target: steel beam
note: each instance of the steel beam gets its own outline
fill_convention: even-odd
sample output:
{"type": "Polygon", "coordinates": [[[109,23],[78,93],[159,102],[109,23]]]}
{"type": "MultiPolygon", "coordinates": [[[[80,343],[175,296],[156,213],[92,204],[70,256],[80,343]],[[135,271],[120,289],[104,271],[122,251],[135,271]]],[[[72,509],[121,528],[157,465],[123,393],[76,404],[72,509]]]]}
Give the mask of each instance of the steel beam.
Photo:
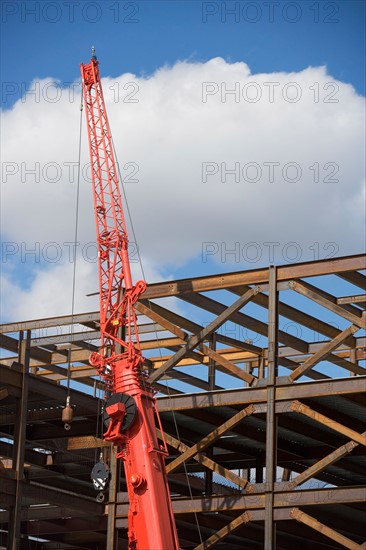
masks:
{"type": "Polygon", "coordinates": [[[255,409],[252,405],[250,405],[239,412],[213,431],[187,450],[171,463],[167,466],[166,470],[168,474],[171,473],[179,467],[186,461],[193,457],[196,453],[201,452],[216,441],[218,439],[226,432],[233,428],[247,417],[253,413],[255,409]]]}
{"type": "MultiPolygon", "coordinates": [[[[229,480],[237,485],[243,489],[250,490],[251,486],[247,480],[235,474],[230,470],[227,469],[213,461],[211,458],[207,457],[200,453],[196,453],[192,458],[207,468],[221,476],[229,480]]],[[[173,447],[183,453],[187,452],[190,448],[186,445],[169,434],[164,431],[164,436],[161,431],[157,430],[158,437],[162,440],[166,439],[167,444],[173,447]]]]}
{"type": "MultiPolygon", "coordinates": [[[[334,488],[302,490],[285,492],[275,493],[274,498],[274,509],[287,508],[291,509],[295,506],[311,506],[365,503],[366,494],[366,487],[340,487],[334,488]]],[[[256,494],[232,495],[223,496],[184,498],[172,499],[173,509],[175,514],[211,512],[226,510],[261,510],[265,511],[265,493],[260,493],[256,494]]],[[[123,504],[121,503],[117,505],[117,517],[127,517],[129,507],[128,503],[123,504]]],[[[122,502],[119,498],[118,502],[122,502]]]]}
{"type": "Polygon", "coordinates": [[[293,411],[301,414],[308,417],[315,421],[320,423],[331,429],[360,444],[366,446],[366,435],[357,432],[347,427],[312,409],[308,406],[298,401],[294,401],[291,407],[293,411]]]}
{"type": "MultiPolygon", "coordinates": [[[[221,314],[225,309],[225,305],[201,294],[186,293],[179,297],[187,302],[217,315],[221,314]]],[[[268,325],[265,323],[255,318],[240,312],[236,312],[231,317],[232,322],[256,332],[261,335],[267,335],[268,331],[268,325]]],[[[278,333],[278,339],[284,344],[303,353],[308,353],[308,343],[301,339],[283,331],[279,330],[278,333]]]]}
{"type": "Polygon", "coordinates": [[[15,426],[12,467],[15,473],[15,502],[10,511],[8,550],[17,550],[20,544],[20,535],[21,515],[23,491],[24,469],[26,428],[27,416],[28,390],[28,376],[29,370],[30,348],[31,331],[29,330],[25,333],[21,332],[19,340],[19,362],[22,370],[21,375],[22,381],[21,394],[20,399],[17,399],[17,417],[18,421],[15,426]]]}
{"type": "MultiPolygon", "coordinates": [[[[316,477],[322,471],[329,466],[335,463],[352,452],[354,448],[358,446],[358,443],[354,441],[350,441],[335,450],[322,459],[317,462],[298,475],[288,483],[288,488],[293,489],[299,486],[310,479],[316,477]]],[[[288,476],[286,480],[283,475],[283,481],[290,481],[288,476]]],[[[362,435],[366,435],[366,431],[365,433],[362,435]]]]}
{"type": "MultiPolygon", "coordinates": [[[[351,272],[340,272],[342,273],[337,272],[338,277],[339,277],[354,285],[366,290],[366,276],[362,274],[357,271],[353,271],[351,272]]],[[[363,267],[359,267],[360,270],[365,269],[366,269],[366,257],[363,264],[363,267]]]]}
{"type": "Polygon", "coordinates": [[[329,538],[333,540],[345,548],[352,550],[361,550],[362,546],[358,544],[346,537],[340,534],[317,520],[311,516],[296,508],[291,511],[291,517],[300,523],[304,524],[329,538]]]}
{"type": "MultiPolygon", "coordinates": [[[[49,503],[53,505],[64,507],[73,510],[77,509],[79,514],[103,515],[104,511],[104,506],[97,503],[94,499],[77,494],[72,492],[49,486],[39,483],[22,481],[24,498],[31,500],[35,504],[42,504],[49,503]]],[[[7,477],[0,476],[1,482],[1,492],[7,495],[14,495],[16,484],[15,480],[7,477]]]]}
{"type": "Polygon", "coordinates": [[[62,326],[74,324],[82,324],[94,322],[99,322],[100,312],[91,312],[89,313],[77,314],[48,318],[26,321],[8,323],[0,325],[0,333],[13,333],[26,330],[38,330],[62,326]]]}
{"type": "Polygon", "coordinates": [[[213,547],[217,543],[221,541],[229,535],[236,531],[236,530],[250,521],[250,514],[247,512],[245,512],[239,516],[232,521],[203,542],[194,548],[194,550],[207,550],[213,547]]]}
{"type": "Polygon", "coordinates": [[[266,470],[265,519],[264,550],[271,550],[276,547],[276,540],[274,518],[273,514],[274,506],[274,484],[276,479],[277,459],[277,424],[275,403],[276,399],[276,387],[278,348],[278,305],[277,276],[276,267],[272,266],[269,269],[269,288],[268,311],[268,356],[267,379],[267,400],[266,423],[266,445],[265,466],[266,470]]]}
{"type": "Polygon", "coordinates": [[[202,343],[201,348],[204,354],[217,363],[226,371],[230,374],[245,381],[251,386],[257,379],[256,377],[240,368],[228,360],[220,354],[213,350],[209,347],[203,344],[202,343]]]}
{"type": "MultiPolygon", "coordinates": [[[[319,333],[331,338],[335,337],[341,332],[337,328],[321,320],[299,310],[283,302],[279,301],[278,304],[278,314],[314,331],[314,333],[319,333]]],[[[267,295],[263,293],[260,293],[253,298],[252,302],[268,310],[269,299],[267,295]]],[[[230,290],[235,294],[243,294],[248,289],[247,285],[230,290]]],[[[350,345],[355,345],[350,338],[350,345]]],[[[279,290],[279,285],[277,285],[277,289],[279,290]]]]}
{"type": "MultiPolygon", "coordinates": [[[[212,393],[208,392],[190,394],[174,395],[167,397],[157,397],[157,404],[160,412],[171,411],[188,410],[193,408],[198,409],[202,409],[210,407],[231,406],[240,406],[252,403],[262,403],[267,401],[267,392],[266,387],[256,387],[254,388],[243,388],[231,390],[224,390],[212,393]]],[[[314,397],[331,396],[341,394],[345,396],[355,394],[363,394],[366,390],[366,376],[358,377],[351,377],[335,380],[322,380],[310,382],[291,384],[277,380],[276,383],[276,401],[287,401],[295,399],[305,399],[314,397]]]]}
{"type": "MultiPolygon", "coordinates": [[[[345,341],[352,335],[356,333],[359,329],[359,327],[355,325],[351,325],[326,344],[317,352],[306,360],[305,362],[289,375],[289,380],[294,381],[306,374],[307,374],[310,369],[318,363],[327,357],[331,352],[335,350],[345,341]]],[[[365,374],[366,371],[360,367],[360,374],[365,374]]]]}
{"type": "MultiPolygon", "coordinates": [[[[166,320],[168,323],[165,327],[170,331],[171,325],[176,326],[179,331],[183,329],[193,334],[200,332],[203,328],[202,326],[163,307],[148,300],[141,300],[141,302],[137,302],[136,306],[139,311],[140,303],[147,308],[151,314],[157,314],[160,321],[163,326],[166,320]]],[[[217,340],[218,341],[229,346],[256,354],[261,353],[261,348],[221,334],[215,333],[217,340]]],[[[145,311],[147,316],[147,310],[143,309],[142,311],[145,311]]],[[[187,334],[186,339],[188,339],[190,335],[187,334]]],[[[154,316],[150,316],[153,320],[154,316]]],[[[182,337],[183,333],[179,333],[182,337]]]]}
{"type": "Polygon", "coordinates": [[[363,295],[350,296],[346,296],[337,298],[337,303],[338,305],[351,304],[360,304],[361,306],[365,306],[366,304],[366,294],[361,294],[363,295]]]}
{"type": "MultiPolygon", "coordinates": [[[[269,271],[266,267],[262,269],[245,271],[178,280],[179,281],[170,281],[163,283],[154,283],[149,285],[143,296],[144,299],[149,299],[172,296],[177,296],[189,292],[203,292],[213,290],[219,290],[231,288],[236,286],[265,283],[269,283],[269,271]]],[[[277,277],[278,281],[286,281],[296,278],[304,278],[332,273],[336,274],[351,271],[365,269],[365,255],[355,255],[341,258],[334,258],[330,260],[321,260],[291,265],[285,265],[277,267],[277,277]]]]}
{"type": "Polygon", "coordinates": [[[230,306],[223,311],[219,316],[206,327],[202,329],[199,333],[189,338],[188,342],[179,350],[163,365],[160,368],[150,375],[149,382],[153,383],[161,377],[168,370],[176,365],[187,353],[195,348],[199,344],[208,337],[211,333],[219,328],[223,324],[236,312],[249,302],[254,295],[260,291],[260,287],[255,287],[247,292],[230,306]]]}
{"type": "MultiPolygon", "coordinates": [[[[67,390],[65,387],[59,386],[37,375],[28,374],[28,388],[30,392],[43,395],[49,399],[54,399],[63,403],[66,401],[67,390]]],[[[22,376],[19,365],[14,365],[12,368],[6,367],[0,364],[0,377],[3,384],[10,388],[14,387],[18,389],[22,388],[22,376]]],[[[75,405],[79,405],[92,413],[96,413],[97,407],[96,401],[93,397],[73,389],[72,394],[72,401],[75,405]]]]}
{"type": "Polygon", "coordinates": [[[342,305],[338,305],[335,297],[328,293],[303,281],[289,281],[289,288],[303,295],[342,317],[347,319],[352,323],[362,328],[366,329],[366,319],[362,317],[362,311],[354,306],[348,304],[342,305]]]}

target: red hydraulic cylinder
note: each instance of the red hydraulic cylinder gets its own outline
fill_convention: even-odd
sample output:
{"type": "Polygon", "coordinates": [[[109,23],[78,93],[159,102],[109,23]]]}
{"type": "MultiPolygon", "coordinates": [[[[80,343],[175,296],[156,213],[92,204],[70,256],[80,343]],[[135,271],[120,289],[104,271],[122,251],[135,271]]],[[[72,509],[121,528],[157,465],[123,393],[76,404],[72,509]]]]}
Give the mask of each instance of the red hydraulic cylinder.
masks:
{"type": "Polygon", "coordinates": [[[134,376],[126,376],[126,361],[116,363],[116,372],[125,373],[117,383],[117,391],[123,391],[134,398],[137,408],[135,419],[131,427],[123,436],[122,449],[118,456],[123,459],[130,504],[128,523],[129,529],[129,548],[139,550],[151,549],[162,550],[179,549],[167,478],[165,470],[165,453],[158,443],[155,426],[155,400],[151,391],[147,387],[144,391],[133,380],[134,376]],[[130,378],[131,384],[125,378],[130,378]]]}

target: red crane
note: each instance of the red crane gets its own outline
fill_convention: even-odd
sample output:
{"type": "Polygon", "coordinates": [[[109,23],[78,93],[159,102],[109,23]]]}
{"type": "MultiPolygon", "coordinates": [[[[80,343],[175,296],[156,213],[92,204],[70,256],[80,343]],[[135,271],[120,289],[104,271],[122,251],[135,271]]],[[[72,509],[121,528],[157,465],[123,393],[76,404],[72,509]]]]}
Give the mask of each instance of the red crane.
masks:
{"type": "Polygon", "coordinates": [[[90,63],[81,65],[82,84],[89,144],[97,238],[100,300],[100,329],[101,339],[100,350],[91,354],[90,362],[104,379],[106,390],[106,400],[104,408],[104,418],[107,430],[103,437],[117,447],[117,457],[123,460],[130,504],[128,522],[129,550],[178,550],[179,546],[165,468],[166,445],[160,446],[156,435],[155,418],[158,418],[153,391],[147,380],[139,339],[135,303],[146,288],[146,281],[139,281],[133,286],[128,253],[128,238],[123,210],[116,163],[103,94],[97,58],[93,48],[90,63]]]}

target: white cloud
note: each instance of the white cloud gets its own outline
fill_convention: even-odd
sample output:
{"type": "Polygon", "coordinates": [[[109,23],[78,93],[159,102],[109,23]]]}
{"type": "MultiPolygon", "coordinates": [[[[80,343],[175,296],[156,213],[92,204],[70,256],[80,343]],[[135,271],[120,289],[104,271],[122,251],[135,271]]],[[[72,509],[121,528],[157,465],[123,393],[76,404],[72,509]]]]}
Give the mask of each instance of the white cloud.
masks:
{"type": "MultiPolygon", "coordinates": [[[[284,264],[283,246],[295,241],[299,248],[284,248],[296,260],[314,259],[313,243],[318,243],[324,258],[326,243],[335,242],[339,255],[361,252],[364,245],[364,206],[361,198],[365,189],[363,160],[364,142],[363,114],[364,102],[350,85],[334,80],[324,67],[310,67],[298,73],[251,74],[246,63],[228,63],[218,57],[205,63],[178,63],[172,67],[164,67],[148,78],[125,74],[115,79],[104,78],[103,83],[109,117],[120,163],[125,177],[138,165],[137,183],[126,181],[125,186],[142,257],[155,274],[162,276],[201,254],[203,243],[218,243],[212,258],[218,261],[239,259],[224,253],[239,244],[242,264],[216,266],[218,270],[248,267],[248,261],[259,251],[246,246],[256,242],[264,254],[258,261],[269,263],[267,242],[276,243],[277,261],[284,264]],[[239,181],[231,174],[223,181],[222,163],[229,169],[240,166],[239,181]],[[282,173],[293,180],[300,167],[301,177],[298,182],[283,181],[282,173]],[[259,182],[244,181],[243,170],[252,181],[259,166],[259,182]],[[204,169],[218,172],[202,182],[204,169]],[[273,162],[274,181],[269,183],[270,167],[273,162]],[[212,93],[202,101],[202,90],[212,93]],[[256,102],[251,101],[256,93],[262,97],[256,102]]],[[[66,243],[74,239],[76,179],[70,184],[70,162],[77,162],[79,130],[79,92],[62,91],[58,101],[53,102],[52,79],[39,81],[39,103],[30,95],[3,113],[3,131],[7,139],[3,144],[2,229],[5,241],[15,243],[19,249],[39,243],[41,252],[46,243],[55,242],[65,251],[59,263],[36,273],[31,289],[48,300],[55,299],[54,310],[58,315],[65,305],[54,283],[56,278],[65,292],[70,290],[66,275],[66,243]],[[39,162],[40,182],[24,171],[35,168],[39,162]],[[50,182],[57,174],[60,181],[50,182]]],[[[81,181],[79,242],[94,242],[91,183],[81,181]]],[[[96,282],[90,283],[90,265],[84,268],[85,293],[97,288],[96,282]]],[[[23,300],[18,313],[23,316],[30,313],[31,304],[23,300]]],[[[84,120],[82,164],[88,163],[84,120]]],[[[21,268],[36,269],[29,258],[21,268]]],[[[28,298],[34,304],[34,294],[28,298]]]]}
{"type": "MultiPolygon", "coordinates": [[[[65,261],[58,263],[50,264],[34,270],[29,284],[25,286],[23,282],[14,276],[14,271],[20,268],[13,264],[7,265],[1,274],[1,292],[2,298],[0,316],[3,322],[19,321],[29,319],[36,319],[71,314],[72,310],[74,267],[73,262],[65,261]]],[[[95,262],[87,261],[79,254],[76,260],[74,302],[74,313],[79,313],[99,310],[97,267],[95,262]]],[[[156,282],[162,279],[162,274],[146,261],[144,261],[144,275],[150,283],[156,282]]],[[[136,281],[143,278],[139,262],[131,265],[133,280],[136,281]]],[[[176,301],[172,297],[169,302],[173,309],[177,310],[176,301]]],[[[30,268],[26,262],[24,269],[30,268]]],[[[166,307],[166,298],[162,304],[166,307]]],[[[173,277],[167,275],[168,279],[173,277]]]]}
{"type": "MultiPolygon", "coordinates": [[[[21,284],[13,282],[9,274],[2,276],[2,292],[5,300],[2,305],[2,309],[8,320],[15,321],[26,319],[33,319],[44,318],[54,315],[67,315],[71,313],[72,307],[73,264],[69,263],[55,264],[47,269],[40,269],[35,272],[34,278],[29,287],[24,289],[21,284]]],[[[89,280],[96,277],[96,271],[93,264],[86,262],[77,262],[77,268],[75,284],[75,305],[74,312],[84,312],[98,310],[97,297],[87,297],[85,292],[90,286],[89,280]]]]}

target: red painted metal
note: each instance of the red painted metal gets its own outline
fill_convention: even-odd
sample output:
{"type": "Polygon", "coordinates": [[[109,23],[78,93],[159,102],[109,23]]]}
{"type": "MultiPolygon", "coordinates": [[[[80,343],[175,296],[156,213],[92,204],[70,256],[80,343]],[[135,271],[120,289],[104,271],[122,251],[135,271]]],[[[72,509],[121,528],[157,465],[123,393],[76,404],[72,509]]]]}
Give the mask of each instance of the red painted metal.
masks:
{"type": "Polygon", "coordinates": [[[109,426],[103,437],[117,447],[117,456],[123,460],[130,503],[129,518],[129,550],[178,550],[179,546],[171,503],[165,468],[166,445],[160,446],[156,435],[155,420],[157,414],[153,390],[147,381],[138,335],[137,318],[134,305],[146,286],[144,280],[133,285],[128,254],[128,238],[123,211],[116,164],[101,83],[98,62],[94,54],[89,63],[81,66],[84,101],[88,133],[97,235],[100,301],[100,324],[101,340],[100,351],[91,354],[90,363],[98,369],[106,384],[106,398],[118,393],[132,396],[136,405],[135,417],[131,425],[123,430],[123,423],[128,414],[124,403],[107,403],[106,410],[109,417],[109,426]]]}

